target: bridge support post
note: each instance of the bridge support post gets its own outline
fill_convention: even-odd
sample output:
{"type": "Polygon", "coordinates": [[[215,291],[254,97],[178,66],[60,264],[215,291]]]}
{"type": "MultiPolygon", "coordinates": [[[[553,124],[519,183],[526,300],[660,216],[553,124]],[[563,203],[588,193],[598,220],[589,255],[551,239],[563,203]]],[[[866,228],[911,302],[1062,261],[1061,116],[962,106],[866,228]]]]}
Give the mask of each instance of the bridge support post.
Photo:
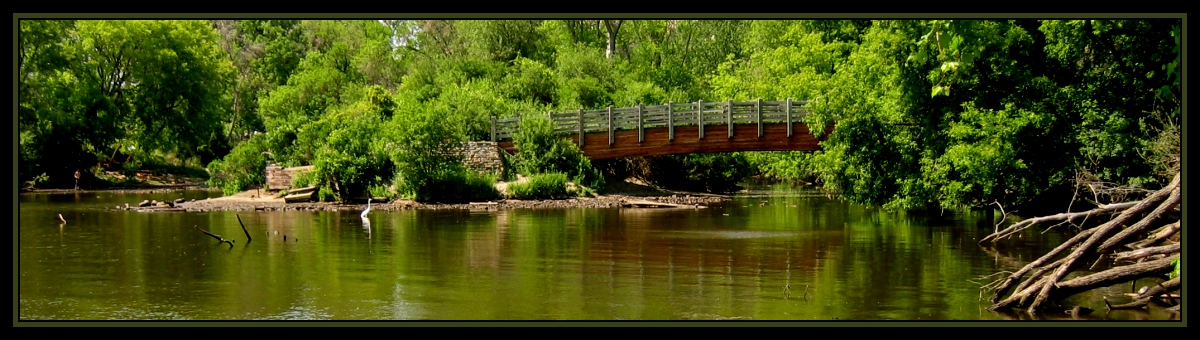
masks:
{"type": "Polygon", "coordinates": [[[673,104],[670,100],[667,104],[667,109],[668,131],[668,140],[673,142],[674,136],[673,111],[673,104]]]}
{"type": "Polygon", "coordinates": [[[760,97],[757,101],[755,109],[755,116],[757,117],[758,131],[758,138],[762,138],[763,134],[764,134],[762,116],[762,100],[760,97]]]}
{"type": "Polygon", "coordinates": [[[639,103],[637,109],[638,107],[638,127],[639,143],[644,143],[644,108],[643,104],[639,103]]]}
{"type": "Polygon", "coordinates": [[[613,106],[609,105],[607,109],[608,130],[609,134],[609,144],[610,146],[615,143],[615,139],[613,121],[613,106]]]}
{"type": "Polygon", "coordinates": [[[493,116],[495,115],[491,116],[491,141],[493,142],[497,142],[497,120],[495,116],[493,116]]]}
{"type": "Polygon", "coordinates": [[[734,134],[733,117],[732,115],[734,106],[734,102],[731,100],[729,100],[727,106],[726,112],[726,117],[728,129],[728,138],[732,138],[734,134]]]}
{"type": "Polygon", "coordinates": [[[792,98],[787,98],[785,107],[785,113],[786,119],[785,117],[787,128],[787,137],[791,137],[793,134],[793,129],[791,116],[792,110],[792,98]]]}
{"type": "Polygon", "coordinates": [[[704,122],[703,117],[704,105],[702,100],[697,101],[697,122],[699,129],[699,139],[703,140],[704,136],[704,122]]]}
{"type": "Polygon", "coordinates": [[[581,108],[578,112],[578,141],[577,145],[582,149],[584,146],[585,134],[584,129],[584,125],[583,114],[584,110],[581,108]]]}

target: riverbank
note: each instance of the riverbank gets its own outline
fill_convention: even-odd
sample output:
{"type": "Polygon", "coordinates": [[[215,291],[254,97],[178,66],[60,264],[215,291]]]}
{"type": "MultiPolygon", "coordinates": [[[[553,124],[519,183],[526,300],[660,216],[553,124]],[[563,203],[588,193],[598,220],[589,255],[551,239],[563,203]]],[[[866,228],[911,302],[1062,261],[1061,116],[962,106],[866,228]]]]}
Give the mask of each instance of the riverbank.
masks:
{"type": "MultiPolygon", "coordinates": [[[[391,211],[420,209],[435,210],[501,210],[524,209],[586,208],[647,207],[700,208],[728,202],[733,196],[702,193],[662,190],[631,180],[611,183],[600,195],[554,200],[514,200],[510,199],[462,204],[425,203],[406,200],[376,202],[371,205],[372,211],[391,211]]],[[[161,202],[129,202],[113,209],[144,212],[196,212],[219,211],[361,211],[367,208],[366,204],[331,202],[312,202],[286,203],[283,198],[277,197],[260,190],[252,189],[237,194],[201,200],[161,202]]],[[[126,189],[131,190],[165,192],[184,189],[158,188],[154,189],[126,189]]],[[[66,189],[67,193],[76,191],[66,189]]]]}
{"type": "Polygon", "coordinates": [[[19,193],[43,194],[92,193],[102,192],[109,193],[164,193],[188,190],[220,190],[207,187],[204,179],[180,174],[164,173],[147,170],[138,172],[136,176],[126,176],[114,171],[105,171],[103,177],[85,179],[80,185],[80,189],[66,188],[49,188],[21,187],[17,189],[19,193]]]}

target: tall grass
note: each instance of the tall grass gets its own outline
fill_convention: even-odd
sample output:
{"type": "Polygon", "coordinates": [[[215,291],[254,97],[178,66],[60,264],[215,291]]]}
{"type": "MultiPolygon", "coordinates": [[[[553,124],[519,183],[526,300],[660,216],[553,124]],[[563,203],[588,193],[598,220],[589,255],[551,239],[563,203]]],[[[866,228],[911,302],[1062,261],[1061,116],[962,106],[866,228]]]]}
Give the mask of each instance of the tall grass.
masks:
{"type": "Polygon", "coordinates": [[[507,189],[509,198],[520,199],[554,199],[565,198],[571,196],[567,189],[567,174],[563,173],[544,173],[530,176],[528,182],[514,183],[510,183],[507,189]]]}

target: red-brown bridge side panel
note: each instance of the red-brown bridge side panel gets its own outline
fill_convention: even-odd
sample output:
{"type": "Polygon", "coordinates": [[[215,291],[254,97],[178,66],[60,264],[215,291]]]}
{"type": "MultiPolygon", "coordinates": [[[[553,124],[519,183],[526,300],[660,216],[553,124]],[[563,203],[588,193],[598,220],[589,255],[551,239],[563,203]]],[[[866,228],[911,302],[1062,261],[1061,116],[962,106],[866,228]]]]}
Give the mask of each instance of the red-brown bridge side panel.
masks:
{"type": "MultiPolygon", "coordinates": [[[[811,133],[806,125],[797,122],[793,126],[793,136],[787,137],[787,124],[763,124],[763,137],[758,137],[758,126],[754,124],[734,125],[734,135],[729,138],[728,125],[706,125],[703,139],[699,138],[699,128],[695,126],[675,128],[675,137],[673,141],[668,139],[669,133],[667,128],[648,128],[644,130],[644,141],[639,143],[638,130],[623,130],[614,132],[614,143],[610,146],[608,132],[596,132],[586,134],[583,149],[584,155],[590,159],[600,159],[712,152],[813,150],[820,150],[818,142],[823,141],[834,128],[830,126],[820,140],[811,133]]],[[[510,154],[518,151],[510,140],[498,143],[500,147],[510,154]]],[[[578,134],[563,137],[572,141],[577,141],[578,134]]]]}

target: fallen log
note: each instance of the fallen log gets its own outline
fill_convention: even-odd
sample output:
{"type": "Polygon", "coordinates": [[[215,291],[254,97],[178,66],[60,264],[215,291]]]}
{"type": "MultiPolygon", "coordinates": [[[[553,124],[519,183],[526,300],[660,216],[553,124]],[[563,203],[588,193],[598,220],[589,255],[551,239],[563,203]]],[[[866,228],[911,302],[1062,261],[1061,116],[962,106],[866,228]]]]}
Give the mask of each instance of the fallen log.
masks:
{"type": "MultiPolygon", "coordinates": [[[[1110,286],[1121,282],[1160,275],[1168,272],[1174,267],[1171,263],[1175,257],[1145,262],[1137,264],[1118,267],[1054,284],[1046,283],[1054,278],[1050,276],[1042,278],[1039,282],[988,308],[993,311],[1017,307],[1025,305],[1024,300],[1034,296],[1039,296],[1046,286],[1054,286],[1058,288],[1051,291],[1051,296],[1046,297],[1057,300],[1071,296],[1091,289],[1110,286]]],[[[1031,306],[1030,313],[1037,313],[1036,309],[1031,306]]]]}
{"type": "Polygon", "coordinates": [[[1097,251],[1099,253],[1105,253],[1131,236],[1146,230],[1155,222],[1181,202],[1181,189],[1177,185],[1171,191],[1169,196],[1166,201],[1159,205],[1156,209],[1133,225],[1119,232],[1100,245],[1097,251]]]}
{"type": "Polygon", "coordinates": [[[704,208],[704,206],[697,205],[686,205],[667,203],[658,202],[643,200],[622,200],[622,207],[660,207],[683,208],[704,208]]]}
{"type": "Polygon", "coordinates": [[[1039,306],[1048,301],[1060,285],[1056,284],[1074,269],[1075,264],[1086,257],[1093,255],[1093,249],[1124,225],[1131,221],[1135,216],[1139,216],[1152,207],[1161,203],[1178,190],[1181,175],[1177,174],[1168,186],[1156,192],[1134,206],[1124,211],[1114,219],[1096,228],[1096,232],[1091,235],[1082,245],[1069,255],[1063,263],[1051,275],[1048,283],[1042,285],[1040,291],[1029,307],[1030,312],[1036,313],[1039,306]]]}
{"type": "Polygon", "coordinates": [[[1149,298],[1141,299],[1136,300],[1128,303],[1114,305],[1109,302],[1106,295],[1103,299],[1108,310],[1120,310],[1137,309],[1141,309],[1148,305],[1150,300],[1149,298]]]}
{"type": "Polygon", "coordinates": [[[1180,243],[1163,246],[1144,248],[1136,250],[1113,254],[1114,261],[1134,261],[1154,255],[1167,255],[1177,253],[1181,251],[1181,244],[1180,243]]]}
{"type": "MultiPolygon", "coordinates": [[[[1182,295],[1176,294],[1161,294],[1156,296],[1151,296],[1143,297],[1149,299],[1149,298],[1168,299],[1180,299],[1182,295]]],[[[1133,293],[1125,293],[1124,295],[1129,297],[1136,298],[1140,297],[1143,294],[1133,293]]]]}
{"type": "Polygon", "coordinates": [[[1038,225],[1049,222],[1060,221],[1075,223],[1075,221],[1089,218],[1096,215],[1110,213],[1134,206],[1141,201],[1107,205],[1083,212],[1069,213],[1064,213],[1048,216],[1026,219],[985,237],[979,241],[980,244],[997,241],[1038,225]]]}
{"type": "Polygon", "coordinates": [[[140,212],[186,212],[187,210],[186,208],[178,207],[155,207],[153,206],[151,207],[136,208],[135,211],[140,212]]]}
{"type": "MultiPolygon", "coordinates": [[[[1179,247],[1171,246],[1108,255],[1121,261],[1138,260],[1147,262],[1117,267],[1070,280],[1064,280],[1067,274],[1095,258],[1096,264],[1105,259],[1104,255],[1119,246],[1137,240],[1135,236],[1147,233],[1158,221],[1168,217],[1170,212],[1181,203],[1181,174],[1177,173],[1172,182],[1143,200],[1126,204],[1111,204],[1081,213],[1073,213],[1028,219],[987,237],[984,241],[993,241],[1027,228],[1035,224],[1053,220],[1069,220],[1085,214],[1094,214],[1101,210],[1105,212],[1117,212],[1111,208],[1127,207],[1114,218],[1094,228],[1087,228],[1051,251],[1011,275],[1000,284],[992,283],[981,289],[996,287],[991,299],[994,304],[987,309],[994,311],[1021,307],[1028,308],[1028,312],[1037,314],[1038,309],[1052,300],[1059,300],[1092,289],[1146,277],[1160,276],[1172,270],[1172,258],[1156,259],[1160,255],[1178,257],[1179,247]],[[1021,282],[1007,298],[1001,299],[1016,282],[1021,282]],[[1020,281],[1029,272],[1034,273],[1024,280],[1020,281]],[[1156,258],[1152,261],[1145,260],[1152,256],[1156,258]]],[[[1159,229],[1155,236],[1170,235],[1175,228],[1173,223],[1159,229]]]]}
{"type": "MultiPolygon", "coordinates": [[[[1000,296],[1004,294],[1010,286],[1018,280],[1025,274],[1034,269],[1042,266],[1058,255],[1065,252],[1072,247],[1090,236],[1096,229],[1088,229],[1065,242],[1033,262],[1027,265],[1017,272],[1012,274],[1007,280],[998,287],[990,299],[991,303],[997,303],[1000,296]]],[[[1061,259],[1044,268],[1030,277],[1027,281],[1016,288],[1017,291],[1022,290],[1036,280],[1050,268],[1054,267],[1061,263],[1061,259]]]]}
{"type": "Polygon", "coordinates": [[[1168,239],[1180,231],[1180,222],[1177,222],[1167,225],[1154,232],[1151,238],[1141,241],[1135,242],[1130,245],[1133,248],[1142,248],[1153,245],[1168,239]]]}

